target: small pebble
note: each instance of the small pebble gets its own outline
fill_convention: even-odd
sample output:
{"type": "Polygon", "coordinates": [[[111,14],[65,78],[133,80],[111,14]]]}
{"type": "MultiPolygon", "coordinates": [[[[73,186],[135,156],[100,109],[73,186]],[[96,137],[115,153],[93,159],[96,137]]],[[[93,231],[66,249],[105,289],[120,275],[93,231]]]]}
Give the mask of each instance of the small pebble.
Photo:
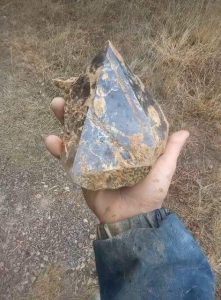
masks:
{"type": "Polygon", "coordinates": [[[46,255],[44,255],[43,258],[44,261],[48,261],[48,256],[46,255]]]}
{"type": "Polygon", "coordinates": [[[85,268],[85,264],[83,262],[81,265],[81,269],[84,269],[85,268]]]}
{"type": "Polygon", "coordinates": [[[96,235],[94,234],[90,234],[89,238],[91,239],[89,240],[95,240],[96,239],[96,235]]]}

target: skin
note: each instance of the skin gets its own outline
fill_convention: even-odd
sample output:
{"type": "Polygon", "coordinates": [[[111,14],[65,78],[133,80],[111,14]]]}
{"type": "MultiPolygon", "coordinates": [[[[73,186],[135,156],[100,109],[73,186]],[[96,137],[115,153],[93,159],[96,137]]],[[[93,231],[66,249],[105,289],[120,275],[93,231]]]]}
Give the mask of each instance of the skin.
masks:
{"type": "MultiPolygon", "coordinates": [[[[160,156],[151,170],[147,177],[132,187],[124,187],[117,190],[101,190],[95,191],[83,190],[83,193],[88,206],[95,214],[101,223],[112,223],[143,213],[149,212],[162,207],[163,202],[166,197],[171,181],[176,169],[177,160],[182,149],[186,141],[189,136],[189,132],[185,130],[181,130],[172,134],[169,138],[164,153],[160,156]]],[[[47,150],[55,157],[59,159],[63,150],[63,144],[62,139],[54,135],[50,135],[44,139],[47,150]]],[[[52,100],[51,107],[55,115],[63,125],[64,119],[64,99],[60,97],[57,97],[52,100]]]]}

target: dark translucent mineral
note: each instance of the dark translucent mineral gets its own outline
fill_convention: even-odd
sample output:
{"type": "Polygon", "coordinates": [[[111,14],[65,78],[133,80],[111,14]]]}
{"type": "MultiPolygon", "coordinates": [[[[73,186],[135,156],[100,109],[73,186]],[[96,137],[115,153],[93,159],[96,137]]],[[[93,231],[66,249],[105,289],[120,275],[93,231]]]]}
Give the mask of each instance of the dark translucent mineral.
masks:
{"type": "Polygon", "coordinates": [[[65,109],[64,132],[63,138],[65,147],[63,158],[64,165],[74,182],[87,189],[93,190],[104,189],[115,189],[124,186],[132,186],[147,175],[151,167],[159,156],[164,150],[168,135],[168,124],[164,115],[158,104],[150,96],[139,78],[133,74],[120,55],[110,42],[108,41],[104,51],[94,58],[84,74],[67,80],[55,80],[55,84],[66,91],[66,102],[65,109]]]}

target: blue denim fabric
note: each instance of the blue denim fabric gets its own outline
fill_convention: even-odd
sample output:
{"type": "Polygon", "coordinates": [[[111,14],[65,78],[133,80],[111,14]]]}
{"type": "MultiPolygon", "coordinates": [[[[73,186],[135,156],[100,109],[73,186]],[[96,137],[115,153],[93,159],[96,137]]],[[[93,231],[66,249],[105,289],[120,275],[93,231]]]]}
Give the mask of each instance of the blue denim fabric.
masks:
{"type": "Polygon", "coordinates": [[[143,299],[150,300],[210,300],[215,299],[215,282],[213,273],[206,257],[190,232],[185,227],[181,220],[174,214],[170,214],[163,220],[158,228],[139,228],[133,229],[110,239],[94,241],[94,246],[97,270],[99,278],[101,297],[102,300],[139,300],[143,299]]]}

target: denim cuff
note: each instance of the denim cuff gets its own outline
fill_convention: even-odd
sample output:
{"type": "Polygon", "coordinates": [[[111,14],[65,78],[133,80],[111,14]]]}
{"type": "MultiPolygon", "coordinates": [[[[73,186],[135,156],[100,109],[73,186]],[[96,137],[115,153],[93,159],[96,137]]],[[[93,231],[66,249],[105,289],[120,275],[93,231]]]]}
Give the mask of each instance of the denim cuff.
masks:
{"type": "Polygon", "coordinates": [[[118,222],[114,223],[101,224],[97,225],[97,240],[103,240],[108,239],[125,232],[132,229],[141,228],[158,228],[163,220],[171,213],[168,209],[162,208],[161,209],[157,209],[151,212],[146,213],[135,216],[118,222]]]}

